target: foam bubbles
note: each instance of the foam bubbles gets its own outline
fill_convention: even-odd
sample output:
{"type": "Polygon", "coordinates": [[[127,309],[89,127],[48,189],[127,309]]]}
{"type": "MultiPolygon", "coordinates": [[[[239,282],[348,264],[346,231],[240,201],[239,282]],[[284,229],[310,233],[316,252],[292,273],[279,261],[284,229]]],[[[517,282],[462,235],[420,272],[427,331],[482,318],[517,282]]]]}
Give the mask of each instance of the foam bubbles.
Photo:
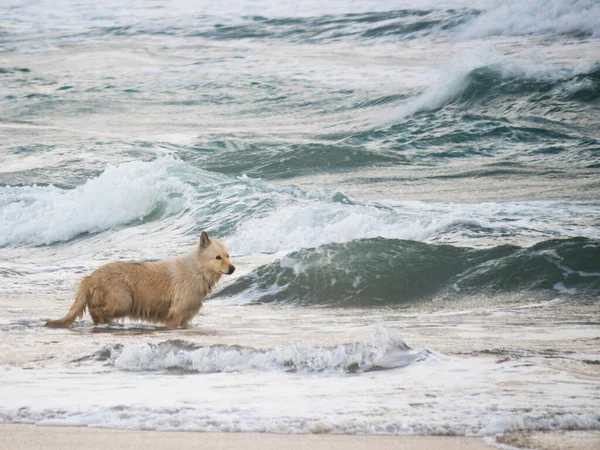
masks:
{"type": "Polygon", "coordinates": [[[238,253],[267,253],[316,246],[331,242],[344,242],[361,237],[371,237],[392,233],[398,224],[398,217],[393,213],[366,206],[353,206],[326,204],[318,202],[312,204],[285,206],[278,209],[268,216],[249,220],[242,224],[235,235],[228,240],[231,251],[238,253]]]}
{"type": "Polygon", "coordinates": [[[600,415],[595,413],[581,414],[576,414],[569,413],[565,414],[558,414],[539,417],[525,414],[518,414],[501,417],[493,418],[480,430],[478,434],[484,436],[489,436],[501,434],[511,431],[524,430],[574,430],[599,429],[600,425],[599,421],[600,415]]]}
{"type": "Polygon", "coordinates": [[[111,363],[119,369],[127,371],[150,371],[181,370],[186,372],[209,373],[254,371],[285,371],[332,373],[359,372],[369,371],[375,368],[394,368],[403,367],[426,358],[430,352],[423,350],[411,350],[403,341],[393,337],[385,328],[379,327],[370,339],[363,342],[333,346],[316,346],[300,344],[294,344],[264,349],[246,347],[217,345],[194,348],[190,348],[177,341],[168,341],[157,344],[148,342],[142,342],[109,348],[111,363]]]}
{"type": "Polygon", "coordinates": [[[296,200],[290,205],[276,207],[269,214],[244,221],[227,241],[230,251],[237,254],[288,252],[304,248],[312,248],[331,243],[342,243],[354,240],[379,237],[427,242],[471,233],[469,246],[477,245],[478,233],[469,230],[487,229],[486,238],[506,239],[511,242],[510,236],[520,235],[524,243],[530,244],[559,235],[599,238],[600,234],[590,221],[583,220],[582,211],[599,210],[599,202],[527,202],[468,204],[448,204],[414,201],[394,202],[396,201],[342,204],[319,201],[296,200]],[[506,216],[516,216],[518,220],[507,221],[506,216]],[[524,234],[530,240],[523,240],[524,234]]]}
{"type": "Polygon", "coordinates": [[[316,201],[318,202],[300,202],[293,205],[280,207],[264,217],[250,219],[239,226],[235,235],[228,239],[229,249],[235,253],[271,253],[316,247],[324,244],[349,242],[353,240],[377,237],[423,241],[457,223],[472,221],[451,208],[440,215],[432,203],[430,211],[424,211],[425,205],[419,202],[398,203],[396,209],[372,203],[346,205],[316,201]]]}

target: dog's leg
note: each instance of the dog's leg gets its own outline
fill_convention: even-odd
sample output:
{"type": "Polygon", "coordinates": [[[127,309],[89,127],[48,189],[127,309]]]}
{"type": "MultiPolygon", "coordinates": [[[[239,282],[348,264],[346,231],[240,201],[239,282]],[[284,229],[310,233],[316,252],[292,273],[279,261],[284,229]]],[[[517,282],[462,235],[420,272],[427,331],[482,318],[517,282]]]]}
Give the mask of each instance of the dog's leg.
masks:
{"type": "Polygon", "coordinates": [[[166,322],[165,323],[166,328],[172,329],[176,328],[180,326],[182,322],[182,315],[177,315],[173,314],[170,312],[166,322]]]}
{"type": "Polygon", "coordinates": [[[193,297],[193,292],[190,292],[188,288],[184,287],[180,287],[174,294],[170,306],[165,322],[165,326],[171,329],[179,327],[188,317],[190,305],[189,306],[190,301],[193,297]]]}
{"type": "Polygon", "coordinates": [[[171,305],[165,321],[165,326],[171,329],[176,328],[180,326],[184,319],[185,309],[185,296],[179,295],[175,296],[171,305]]]}
{"type": "Polygon", "coordinates": [[[94,312],[90,312],[91,317],[94,325],[105,324],[110,324],[112,323],[110,318],[107,318],[102,315],[102,311],[96,310],[94,312]]]}
{"type": "Polygon", "coordinates": [[[185,327],[189,326],[189,322],[194,318],[190,317],[186,317],[184,318],[183,318],[180,325],[181,327],[185,327]]]}
{"type": "Polygon", "coordinates": [[[90,314],[95,325],[100,324],[106,324],[110,323],[112,319],[129,316],[132,310],[133,300],[131,294],[123,284],[119,283],[107,283],[94,293],[89,309],[90,314]]]}
{"type": "Polygon", "coordinates": [[[92,319],[94,325],[97,325],[103,322],[103,321],[98,314],[98,311],[96,310],[90,310],[90,315],[92,319]]]}
{"type": "Polygon", "coordinates": [[[198,314],[202,306],[202,304],[200,304],[200,306],[195,307],[190,311],[186,312],[183,317],[181,324],[182,327],[188,326],[188,325],[198,314]]]}

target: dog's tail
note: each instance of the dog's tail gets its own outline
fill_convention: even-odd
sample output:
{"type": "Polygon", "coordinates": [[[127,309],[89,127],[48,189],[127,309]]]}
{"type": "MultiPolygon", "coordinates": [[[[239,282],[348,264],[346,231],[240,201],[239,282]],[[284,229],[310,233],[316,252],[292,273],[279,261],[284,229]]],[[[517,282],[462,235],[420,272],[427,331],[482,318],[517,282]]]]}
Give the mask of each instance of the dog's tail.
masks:
{"type": "Polygon", "coordinates": [[[89,287],[87,282],[89,277],[85,277],[81,282],[77,291],[74,302],[66,316],[60,319],[54,320],[48,320],[45,324],[45,326],[52,327],[65,328],[71,326],[76,319],[82,317],[88,305],[89,287]]]}

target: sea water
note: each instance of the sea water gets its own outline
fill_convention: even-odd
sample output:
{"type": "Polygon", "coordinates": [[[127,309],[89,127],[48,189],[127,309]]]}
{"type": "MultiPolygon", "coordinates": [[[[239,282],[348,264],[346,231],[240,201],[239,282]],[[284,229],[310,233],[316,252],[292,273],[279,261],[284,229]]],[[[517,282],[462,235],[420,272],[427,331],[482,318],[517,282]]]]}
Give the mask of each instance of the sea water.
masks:
{"type": "Polygon", "coordinates": [[[492,435],[513,430],[600,429],[600,330],[600,5],[595,1],[352,1],[134,2],[5,1],[0,14],[0,422],[168,430],[327,433],[492,435]],[[189,327],[176,330],[131,321],[93,327],[88,316],[66,331],[42,327],[46,319],[62,317],[69,308],[79,279],[109,261],[161,259],[183,254],[195,246],[202,230],[227,243],[237,272],[224,280],[189,327]]]}

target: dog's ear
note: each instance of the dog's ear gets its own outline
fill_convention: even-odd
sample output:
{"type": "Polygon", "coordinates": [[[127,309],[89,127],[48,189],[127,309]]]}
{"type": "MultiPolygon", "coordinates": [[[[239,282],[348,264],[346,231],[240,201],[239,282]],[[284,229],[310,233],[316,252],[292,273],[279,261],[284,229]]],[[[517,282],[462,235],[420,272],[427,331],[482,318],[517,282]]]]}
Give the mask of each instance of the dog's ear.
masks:
{"type": "Polygon", "coordinates": [[[202,249],[206,249],[210,244],[211,241],[210,240],[207,233],[204,230],[201,234],[199,243],[199,247],[202,249]]]}

